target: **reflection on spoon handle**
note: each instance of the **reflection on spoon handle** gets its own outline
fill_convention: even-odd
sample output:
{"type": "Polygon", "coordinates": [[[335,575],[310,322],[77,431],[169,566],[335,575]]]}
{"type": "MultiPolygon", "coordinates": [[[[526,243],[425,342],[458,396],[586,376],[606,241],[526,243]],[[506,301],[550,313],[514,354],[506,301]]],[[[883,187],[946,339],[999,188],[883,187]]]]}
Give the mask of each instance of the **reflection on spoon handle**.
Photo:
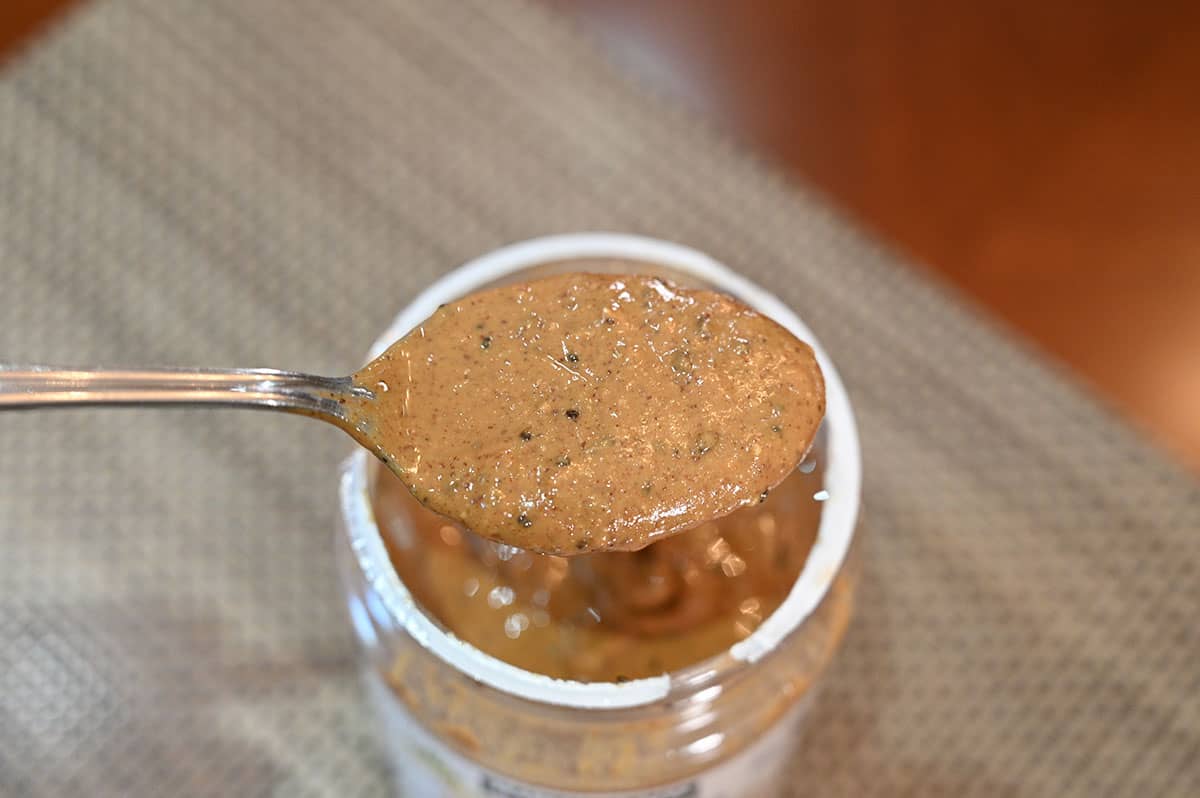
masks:
{"type": "Polygon", "coordinates": [[[135,406],[166,405],[210,405],[272,409],[311,415],[344,427],[347,422],[343,401],[348,398],[370,393],[354,386],[349,378],[331,378],[265,369],[102,369],[0,364],[0,410],[78,406],[114,405],[135,406]]]}

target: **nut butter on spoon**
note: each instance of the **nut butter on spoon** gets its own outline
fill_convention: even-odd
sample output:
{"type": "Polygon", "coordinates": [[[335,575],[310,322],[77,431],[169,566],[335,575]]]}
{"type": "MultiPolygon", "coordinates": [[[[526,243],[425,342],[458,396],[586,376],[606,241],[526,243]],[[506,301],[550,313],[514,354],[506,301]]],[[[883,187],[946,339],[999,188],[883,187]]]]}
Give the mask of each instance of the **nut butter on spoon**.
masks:
{"type": "Polygon", "coordinates": [[[811,348],[779,325],[724,294],[679,288],[654,277],[569,274],[477,292],[445,306],[348,379],[263,370],[106,370],[0,366],[0,409],[80,405],[210,404],[275,409],[309,415],[339,426],[386,463],[424,505],[495,541],[537,552],[567,555],[602,550],[634,550],[759,500],[797,466],[811,445],[824,412],[824,382],[811,348]]]}
{"type": "Polygon", "coordinates": [[[481,291],[444,306],[351,379],[375,398],[350,404],[355,437],[382,458],[424,505],[493,540],[530,551],[565,555],[606,550],[633,550],[760,500],[795,468],[810,448],[825,410],[824,381],[811,348],[773,321],[723,293],[680,289],[658,278],[574,273],[481,291]]]}

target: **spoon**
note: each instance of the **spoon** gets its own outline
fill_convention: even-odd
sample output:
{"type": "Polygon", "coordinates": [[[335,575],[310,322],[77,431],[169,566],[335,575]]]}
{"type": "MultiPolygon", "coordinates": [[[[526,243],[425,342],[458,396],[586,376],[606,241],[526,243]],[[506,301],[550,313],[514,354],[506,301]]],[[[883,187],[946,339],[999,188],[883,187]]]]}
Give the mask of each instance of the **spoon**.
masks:
{"type": "Polygon", "coordinates": [[[0,409],[94,405],[211,405],[278,410],[306,415],[336,425],[381,459],[424,505],[495,541],[534,552],[570,555],[599,550],[634,550],[764,498],[805,457],[824,411],[823,380],[811,349],[783,328],[730,297],[708,291],[681,289],[654,277],[568,274],[483,291],[445,306],[353,376],[336,378],[262,369],[191,369],[115,370],[0,365],[0,409]]]}
{"type": "Polygon", "coordinates": [[[141,369],[67,368],[43,365],[0,365],[0,409],[20,409],[92,406],[137,406],[180,405],[255,408],[297,413],[327,421],[355,435],[355,424],[347,410],[347,401],[372,401],[374,392],[353,383],[352,377],[334,378],[268,369],[189,369],[175,368],[141,369]]]}

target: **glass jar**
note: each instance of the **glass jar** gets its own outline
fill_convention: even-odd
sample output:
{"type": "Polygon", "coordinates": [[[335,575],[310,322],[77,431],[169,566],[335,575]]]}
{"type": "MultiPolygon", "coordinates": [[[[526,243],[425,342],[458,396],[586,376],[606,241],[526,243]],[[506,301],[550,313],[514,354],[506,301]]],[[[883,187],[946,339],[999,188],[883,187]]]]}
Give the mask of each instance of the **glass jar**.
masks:
{"type": "Polygon", "coordinates": [[[820,483],[815,499],[822,502],[813,544],[794,584],[777,609],[746,637],[715,656],[663,675],[615,682],[584,682],[555,679],[510,665],[458,639],[418,604],[393,566],[372,501],[377,463],[364,451],[355,452],[342,467],[340,490],[342,529],[338,537],[339,563],[352,621],[363,650],[364,677],[395,771],[400,796],[515,796],[533,798],[597,795],[666,798],[764,798],[781,794],[788,760],[821,674],[839,645],[851,613],[857,570],[853,551],[861,485],[861,464],[854,415],[839,376],[813,334],[780,300],[704,255],[668,242],[616,234],[575,234],[538,239],[502,248],[447,274],[413,301],[372,348],[372,358],[443,304],[488,286],[560,271],[641,271],[729,293],[785,326],[814,347],[826,378],[827,414],[814,449],[820,483]]]}

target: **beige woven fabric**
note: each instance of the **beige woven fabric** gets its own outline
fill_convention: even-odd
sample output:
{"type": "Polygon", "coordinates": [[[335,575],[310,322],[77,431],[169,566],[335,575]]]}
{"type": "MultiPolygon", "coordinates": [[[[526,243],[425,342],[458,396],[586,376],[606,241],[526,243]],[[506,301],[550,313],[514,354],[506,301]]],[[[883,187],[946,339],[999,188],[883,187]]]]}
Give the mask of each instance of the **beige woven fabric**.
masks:
{"type": "MultiPolygon", "coordinates": [[[[842,369],[860,413],[867,466],[868,535],[861,609],[795,768],[794,796],[1200,795],[1200,489],[1045,366],[857,234],[822,205],[687,117],[626,83],[584,41],[540,7],[513,2],[420,0],[99,0],[0,76],[0,361],[259,366],[346,373],[393,312],[439,273],[502,243],[559,230],[610,229],[647,233],[703,248],[780,293],[818,330],[842,369]]],[[[387,772],[353,674],[354,653],[331,563],[335,463],[349,445],[335,429],[269,413],[128,411],[2,414],[0,427],[0,796],[374,796],[388,793],[387,772]]]]}

